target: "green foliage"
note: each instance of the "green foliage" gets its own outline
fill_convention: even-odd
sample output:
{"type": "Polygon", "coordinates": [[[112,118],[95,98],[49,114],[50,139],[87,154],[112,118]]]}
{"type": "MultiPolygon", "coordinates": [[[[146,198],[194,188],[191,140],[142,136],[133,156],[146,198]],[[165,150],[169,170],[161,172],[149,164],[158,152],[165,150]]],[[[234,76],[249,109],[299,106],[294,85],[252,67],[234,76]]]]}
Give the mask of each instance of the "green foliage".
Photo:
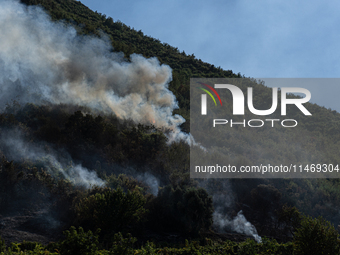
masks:
{"type": "Polygon", "coordinates": [[[33,251],[38,247],[42,245],[36,242],[32,242],[24,241],[22,243],[18,245],[19,248],[24,251],[33,251]]]}
{"type": "Polygon", "coordinates": [[[42,245],[38,243],[24,242],[22,243],[12,243],[11,246],[6,249],[5,245],[1,248],[0,249],[0,254],[3,255],[52,255],[56,255],[60,253],[55,252],[51,252],[48,250],[42,245]]]}
{"type": "Polygon", "coordinates": [[[125,174],[120,174],[117,176],[115,175],[105,176],[106,186],[113,189],[122,188],[123,190],[127,190],[134,191],[134,190],[142,192],[144,194],[146,194],[146,191],[150,188],[144,184],[131,176],[129,176],[125,174]]]}
{"type": "Polygon", "coordinates": [[[236,254],[241,255],[248,255],[273,254],[277,255],[281,254],[284,255],[293,254],[293,245],[290,243],[282,244],[278,244],[276,240],[272,240],[265,238],[263,238],[261,243],[257,243],[253,240],[248,239],[248,240],[242,243],[237,247],[238,249],[236,254]]]}
{"type": "Polygon", "coordinates": [[[255,189],[251,190],[251,195],[253,203],[256,207],[261,208],[266,211],[271,207],[275,206],[275,204],[277,204],[281,197],[281,194],[278,189],[271,185],[259,184],[255,189]]]}
{"type": "Polygon", "coordinates": [[[6,247],[6,245],[4,239],[3,241],[0,235],[0,252],[1,252],[5,251],[6,247]]]}
{"type": "Polygon", "coordinates": [[[37,246],[33,251],[24,251],[19,248],[20,244],[13,244],[13,249],[9,248],[1,254],[15,255],[19,254],[23,255],[30,254],[42,254],[51,255],[62,254],[60,255],[68,254],[79,255],[77,254],[106,255],[110,254],[119,255],[127,255],[131,254],[148,255],[164,254],[171,255],[191,255],[195,254],[199,255],[206,254],[216,255],[220,254],[233,255],[247,255],[251,254],[262,255],[272,254],[279,255],[289,255],[293,254],[293,243],[281,244],[278,243],[274,240],[264,238],[262,243],[257,243],[249,239],[240,243],[229,241],[222,242],[218,241],[213,241],[209,239],[205,239],[202,246],[198,241],[192,241],[190,242],[186,240],[184,245],[177,247],[165,246],[167,247],[158,247],[152,242],[148,242],[140,248],[133,248],[136,239],[129,235],[124,238],[121,233],[117,233],[114,238],[114,244],[110,250],[98,250],[96,239],[98,237],[89,232],[85,233],[81,230],[77,231],[73,228],[71,228],[69,237],[65,240],[55,245],[57,252],[51,252],[47,250],[41,245],[37,246]],[[90,237],[95,240],[92,245],[89,238],[90,237]],[[72,242],[68,242],[67,240],[73,240],[72,242]]]}
{"type": "Polygon", "coordinates": [[[292,207],[285,205],[279,211],[277,215],[278,216],[278,220],[279,228],[281,229],[282,233],[280,234],[285,235],[293,236],[294,233],[301,224],[302,216],[301,214],[296,207],[292,207]]]}
{"type": "Polygon", "coordinates": [[[257,243],[253,240],[249,239],[243,242],[239,243],[234,242],[230,241],[220,242],[215,242],[209,239],[205,239],[205,245],[203,246],[199,245],[199,243],[194,241],[190,242],[186,241],[185,246],[181,248],[170,248],[172,247],[157,248],[153,243],[149,243],[140,249],[135,251],[135,254],[183,254],[188,255],[195,254],[199,255],[204,254],[217,254],[240,255],[263,255],[267,254],[284,255],[289,255],[293,254],[293,247],[292,243],[282,244],[277,243],[275,240],[264,238],[262,243],[257,243]]]}
{"type": "Polygon", "coordinates": [[[169,185],[160,190],[158,197],[153,202],[153,211],[150,217],[158,219],[158,221],[163,227],[187,233],[196,234],[203,229],[209,229],[212,223],[212,216],[213,210],[212,199],[204,189],[191,187],[187,188],[182,188],[178,186],[173,187],[169,185]]]}
{"type": "Polygon", "coordinates": [[[90,227],[92,229],[100,228],[105,235],[125,230],[127,226],[132,224],[135,225],[145,220],[147,211],[144,207],[146,200],[144,196],[138,191],[128,191],[125,193],[120,187],[115,190],[109,188],[95,189],[95,194],[90,195],[81,200],[76,207],[77,220],[79,225],[90,227]]]}
{"type": "Polygon", "coordinates": [[[279,203],[281,196],[281,194],[277,188],[276,188],[272,185],[260,184],[255,188],[251,190],[251,202],[252,206],[255,210],[259,212],[259,216],[257,220],[259,223],[260,221],[261,225],[271,224],[267,221],[270,221],[273,216],[275,211],[279,208],[279,203]]]}
{"type": "Polygon", "coordinates": [[[137,163],[141,163],[147,161],[149,162],[155,159],[157,155],[161,154],[163,149],[166,148],[167,139],[163,133],[159,130],[158,130],[153,126],[147,126],[139,124],[137,126],[129,129],[123,129],[120,136],[124,139],[122,143],[122,149],[125,151],[128,158],[133,158],[137,163]]]}
{"type": "Polygon", "coordinates": [[[93,116],[89,114],[83,115],[81,111],[77,111],[69,117],[68,121],[65,125],[65,130],[68,134],[71,139],[73,139],[72,143],[77,143],[81,140],[85,142],[94,143],[99,142],[100,136],[104,130],[104,126],[103,119],[100,115],[94,118],[93,116]]]}
{"type": "Polygon", "coordinates": [[[61,254],[66,255],[91,255],[95,254],[98,250],[98,243],[99,245],[98,236],[100,230],[97,230],[94,234],[92,231],[84,232],[83,228],[79,226],[78,232],[75,227],[71,227],[70,230],[68,230],[64,231],[65,239],[60,244],[60,250],[61,254]]]}
{"type": "Polygon", "coordinates": [[[134,253],[133,244],[138,240],[130,235],[132,234],[127,234],[127,236],[128,237],[124,238],[121,232],[118,233],[114,235],[114,240],[113,245],[110,251],[112,254],[119,255],[131,255],[136,253],[134,253]]]}
{"type": "Polygon", "coordinates": [[[340,250],[339,243],[339,235],[332,224],[321,217],[316,219],[309,216],[304,216],[301,223],[301,227],[297,229],[294,236],[295,252],[294,254],[325,254],[329,255],[338,254],[340,250]]]}

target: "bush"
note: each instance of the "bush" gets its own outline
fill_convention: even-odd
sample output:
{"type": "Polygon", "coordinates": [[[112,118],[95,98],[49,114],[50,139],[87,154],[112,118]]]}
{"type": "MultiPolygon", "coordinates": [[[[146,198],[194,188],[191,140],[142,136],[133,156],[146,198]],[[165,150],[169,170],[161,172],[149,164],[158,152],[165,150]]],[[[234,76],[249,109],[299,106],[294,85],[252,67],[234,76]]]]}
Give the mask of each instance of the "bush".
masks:
{"type": "Polygon", "coordinates": [[[282,205],[281,211],[280,209],[277,214],[278,218],[278,228],[280,229],[280,233],[284,236],[292,237],[296,231],[300,226],[302,218],[302,214],[300,213],[296,207],[291,207],[286,205],[282,205]]]}
{"type": "Polygon", "coordinates": [[[117,255],[123,255],[136,254],[134,253],[133,244],[138,240],[130,235],[132,234],[127,234],[127,236],[125,239],[123,236],[120,232],[114,235],[114,240],[113,245],[111,249],[111,253],[117,255]]]}
{"type": "Polygon", "coordinates": [[[212,223],[213,204],[212,199],[203,188],[188,188],[174,187],[169,185],[160,190],[159,196],[155,199],[152,211],[151,220],[156,220],[156,226],[160,227],[159,225],[168,229],[194,234],[196,234],[202,229],[209,229],[212,223]]]}
{"type": "Polygon", "coordinates": [[[60,243],[60,250],[61,254],[66,255],[91,255],[95,254],[98,250],[98,245],[99,243],[98,238],[99,231],[98,229],[94,235],[92,231],[84,232],[83,228],[79,227],[78,233],[75,227],[71,227],[69,231],[64,231],[64,235],[66,236],[65,240],[60,243]]]}
{"type": "Polygon", "coordinates": [[[22,243],[18,245],[19,248],[24,251],[33,251],[38,247],[42,245],[36,242],[32,242],[24,241],[22,243]]]}
{"type": "Polygon", "coordinates": [[[254,208],[261,211],[265,214],[266,214],[271,210],[277,207],[281,198],[281,194],[278,189],[271,185],[260,184],[255,188],[251,190],[251,196],[254,208]]]}
{"type": "Polygon", "coordinates": [[[338,254],[339,252],[338,232],[337,232],[332,224],[321,217],[316,219],[308,216],[304,216],[301,223],[301,227],[296,230],[294,238],[295,248],[295,254],[307,255],[314,254],[327,254],[331,255],[338,254]]]}
{"type": "Polygon", "coordinates": [[[0,252],[4,252],[6,249],[6,245],[4,240],[2,240],[1,236],[0,238],[0,252]]]}
{"type": "Polygon", "coordinates": [[[85,198],[80,201],[76,208],[78,224],[94,229],[100,228],[105,235],[125,230],[126,227],[137,224],[145,219],[147,211],[144,207],[146,200],[144,196],[138,191],[127,191],[127,194],[120,188],[115,190],[108,188],[101,188],[96,191],[96,193],[85,198]]]}

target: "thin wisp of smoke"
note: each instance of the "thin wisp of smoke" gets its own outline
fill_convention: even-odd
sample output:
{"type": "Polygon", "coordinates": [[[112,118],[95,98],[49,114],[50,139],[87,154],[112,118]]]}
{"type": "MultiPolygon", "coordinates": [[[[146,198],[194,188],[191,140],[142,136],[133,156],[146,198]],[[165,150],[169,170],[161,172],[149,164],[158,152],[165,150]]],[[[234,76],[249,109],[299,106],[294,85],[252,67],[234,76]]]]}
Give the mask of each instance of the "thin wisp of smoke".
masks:
{"type": "Polygon", "coordinates": [[[145,174],[140,174],[135,178],[138,180],[144,183],[149,187],[150,191],[150,193],[156,196],[158,195],[159,187],[159,182],[155,176],[149,173],[143,173],[145,174]]]}
{"type": "Polygon", "coordinates": [[[57,176],[61,174],[61,176],[77,186],[81,186],[87,189],[96,186],[100,187],[105,185],[104,181],[98,177],[96,172],[87,169],[79,164],[75,165],[69,155],[55,151],[49,147],[46,151],[44,148],[44,144],[38,144],[26,141],[23,135],[19,130],[2,131],[0,136],[1,150],[6,153],[6,157],[10,160],[16,160],[16,162],[22,162],[29,161],[36,164],[42,164],[52,175],[57,176]]]}

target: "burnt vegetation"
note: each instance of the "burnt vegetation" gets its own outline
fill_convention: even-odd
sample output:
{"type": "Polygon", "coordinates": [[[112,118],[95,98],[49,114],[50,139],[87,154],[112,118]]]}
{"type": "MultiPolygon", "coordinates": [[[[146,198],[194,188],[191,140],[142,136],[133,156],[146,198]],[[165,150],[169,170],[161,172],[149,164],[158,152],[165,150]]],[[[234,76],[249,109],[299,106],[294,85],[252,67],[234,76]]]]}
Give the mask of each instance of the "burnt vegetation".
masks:
{"type": "MultiPolygon", "coordinates": [[[[338,234],[333,225],[339,223],[340,179],[222,179],[201,181],[189,179],[189,145],[182,141],[167,143],[166,130],[125,120],[118,119],[115,115],[105,115],[82,106],[61,104],[50,105],[21,104],[13,100],[0,115],[0,237],[0,252],[34,254],[240,254],[304,254],[311,254],[310,249],[318,254],[339,254],[338,234]],[[233,233],[219,233],[213,222],[213,213],[217,210],[233,218],[241,209],[248,221],[255,225],[259,235],[263,237],[261,244],[244,235],[233,233]],[[77,165],[94,172],[106,185],[94,184],[89,187],[79,184],[71,178],[64,178],[77,165]],[[8,143],[9,138],[18,134],[26,147],[27,152],[24,156],[13,153],[16,142],[8,143]],[[61,162],[64,174],[59,171],[55,161],[61,162]],[[36,154],[28,157],[29,152],[36,154]]],[[[178,100],[179,108],[175,112],[187,120],[180,128],[185,132],[190,132],[189,105],[189,78],[194,77],[235,78],[243,76],[207,63],[130,27],[105,15],[92,11],[78,1],[68,0],[20,0],[27,5],[41,5],[53,20],[71,23],[76,27],[78,33],[100,36],[103,31],[108,35],[115,51],[122,52],[128,60],[131,53],[141,54],[146,57],[157,57],[161,63],[169,65],[173,70],[173,78],[169,87],[178,100]]],[[[338,158],[339,144],[333,141],[339,140],[340,113],[315,105],[308,106],[319,121],[304,124],[294,139],[302,148],[308,148],[312,158],[322,151],[323,159],[333,162],[338,158]]],[[[255,138],[263,144],[262,155],[282,161],[283,154],[289,162],[303,156],[292,153],[290,140],[284,141],[279,133],[272,141],[258,131],[255,138]],[[281,144],[273,151],[272,144],[281,144]]],[[[257,155],[252,155],[249,150],[251,133],[244,131],[241,138],[234,134],[221,139],[221,144],[225,144],[238,164],[256,161],[257,155]]],[[[264,86],[258,85],[261,92],[254,100],[259,106],[270,93],[264,86]]]]}

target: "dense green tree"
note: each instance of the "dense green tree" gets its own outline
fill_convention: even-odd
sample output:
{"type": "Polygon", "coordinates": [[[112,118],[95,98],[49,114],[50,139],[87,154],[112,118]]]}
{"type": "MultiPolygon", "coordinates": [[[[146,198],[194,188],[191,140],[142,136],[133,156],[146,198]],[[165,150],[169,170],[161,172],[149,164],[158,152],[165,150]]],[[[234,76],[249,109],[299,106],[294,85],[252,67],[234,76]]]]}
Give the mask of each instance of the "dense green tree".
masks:
{"type": "Polygon", "coordinates": [[[144,207],[146,200],[144,196],[137,190],[133,191],[129,190],[125,193],[120,187],[115,190],[108,188],[99,188],[92,191],[93,194],[84,198],[78,203],[76,207],[77,221],[80,226],[85,226],[93,230],[100,228],[105,236],[106,235],[121,231],[125,231],[127,226],[135,226],[140,222],[144,221],[146,216],[147,211],[144,207]]]}
{"type": "Polygon", "coordinates": [[[311,254],[322,255],[330,255],[339,254],[340,249],[339,244],[339,235],[332,224],[321,217],[316,219],[309,216],[304,216],[301,222],[301,227],[297,229],[294,236],[295,250],[295,254],[307,255],[311,254]]]}
{"type": "Polygon", "coordinates": [[[150,217],[156,225],[161,224],[161,226],[165,228],[187,233],[196,234],[201,230],[208,230],[212,224],[212,218],[213,208],[212,199],[203,188],[186,187],[182,188],[178,186],[174,187],[170,185],[160,190],[158,197],[153,202],[150,217]]]}
{"type": "Polygon", "coordinates": [[[68,230],[64,231],[65,238],[66,239],[61,242],[60,247],[59,245],[61,254],[70,255],[91,255],[95,254],[98,250],[98,243],[99,245],[98,237],[100,230],[99,230],[94,233],[91,231],[85,232],[82,227],[79,227],[78,232],[75,227],[71,227],[70,230],[68,230]]]}

